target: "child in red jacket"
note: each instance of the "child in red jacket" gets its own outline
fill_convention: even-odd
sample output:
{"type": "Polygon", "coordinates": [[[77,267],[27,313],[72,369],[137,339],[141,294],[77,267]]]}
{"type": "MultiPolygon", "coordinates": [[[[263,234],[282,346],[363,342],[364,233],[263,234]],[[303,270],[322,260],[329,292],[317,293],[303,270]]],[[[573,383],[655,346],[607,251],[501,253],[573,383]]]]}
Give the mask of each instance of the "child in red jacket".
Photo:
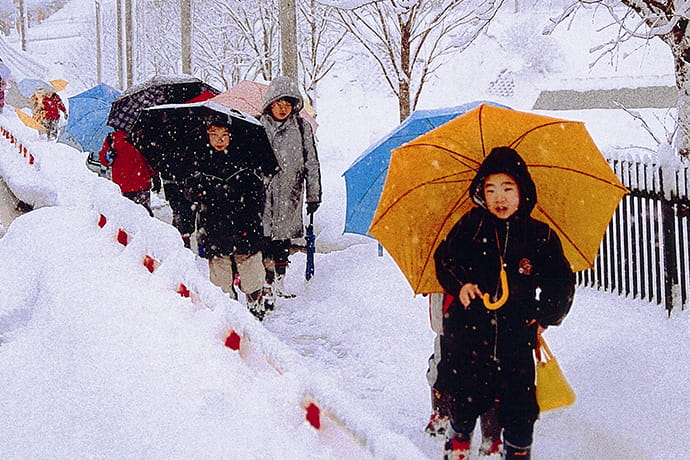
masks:
{"type": "Polygon", "coordinates": [[[60,112],[64,113],[65,119],[68,119],[68,113],[62,100],[57,93],[44,87],[38,87],[35,93],[31,96],[30,100],[33,106],[33,118],[45,127],[47,139],[57,139],[58,131],[58,125],[60,117],[60,112]]]}
{"type": "Polygon", "coordinates": [[[119,185],[123,195],[135,202],[144,206],[152,217],[153,215],[150,205],[150,191],[152,187],[152,177],[155,181],[158,176],[138,150],[126,139],[127,133],[123,130],[119,130],[107,135],[102,148],[99,153],[99,159],[104,166],[112,166],[112,180],[119,185]]]}

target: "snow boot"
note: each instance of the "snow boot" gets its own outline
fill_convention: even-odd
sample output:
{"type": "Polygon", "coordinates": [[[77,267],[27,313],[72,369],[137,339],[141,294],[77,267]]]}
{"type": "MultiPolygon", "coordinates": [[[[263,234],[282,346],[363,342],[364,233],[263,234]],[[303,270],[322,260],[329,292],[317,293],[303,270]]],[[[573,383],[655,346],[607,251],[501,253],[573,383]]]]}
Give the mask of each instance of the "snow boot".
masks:
{"type": "Polygon", "coordinates": [[[484,460],[500,460],[503,458],[502,453],[502,443],[501,439],[497,439],[492,441],[491,439],[483,439],[478,452],[479,459],[484,460]]]}
{"type": "Polygon", "coordinates": [[[271,284],[265,283],[263,287],[263,292],[264,306],[267,311],[271,311],[274,310],[275,304],[275,295],[271,284]]]}
{"type": "Polygon", "coordinates": [[[285,275],[276,273],[275,279],[273,285],[273,291],[277,296],[285,298],[293,298],[297,296],[289,292],[285,287],[284,283],[285,275]]]}
{"type": "Polygon", "coordinates": [[[504,460],[530,460],[531,456],[531,446],[525,446],[523,447],[514,445],[506,441],[504,446],[505,450],[504,460]]]}
{"type": "Polygon", "coordinates": [[[479,449],[479,457],[486,460],[493,459],[500,460],[502,456],[502,448],[501,433],[502,429],[498,420],[497,411],[497,406],[494,406],[480,416],[480,423],[482,438],[482,443],[479,449]]]}
{"type": "Polygon", "coordinates": [[[263,321],[266,311],[264,304],[263,294],[263,290],[260,289],[250,294],[246,294],[247,306],[249,310],[259,321],[263,321]]]}
{"type": "Polygon", "coordinates": [[[450,410],[452,402],[452,397],[447,393],[443,393],[433,388],[431,390],[432,413],[429,422],[425,428],[425,432],[432,437],[444,435],[448,429],[450,421],[450,410]]]}
{"type": "Polygon", "coordinates": [[[446,437],[443,454],[443,460],[469,460],[471,444],[471,435],[461,434],[454,434],[451,430],[446,437]],[[448,437],[452,433],[453,433],[453,437],[448,437]]]}

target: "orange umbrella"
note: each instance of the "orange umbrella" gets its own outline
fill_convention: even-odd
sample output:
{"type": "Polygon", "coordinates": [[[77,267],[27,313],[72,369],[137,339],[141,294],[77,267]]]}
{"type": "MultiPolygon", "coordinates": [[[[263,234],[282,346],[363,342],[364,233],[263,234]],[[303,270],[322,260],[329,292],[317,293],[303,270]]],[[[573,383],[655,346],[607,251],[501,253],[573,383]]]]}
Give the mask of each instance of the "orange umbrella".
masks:
{"type": "Polygon", "coordinates": [[[54,80],[50,80],[49,82],[53,87],[56,91],[61,91],[65,89],[68,85],[69,84],[66,80],[62,79],[56,79],[54,80]]]}
{"type": "Polygon", "coordinates": [[[19,108],[15,108],[15,112],[20,121],[28,127],[42,131],[47,129],[42,125],[31,116],[27,114],[19,108]]]}
{"type": "MultiPolygon", "coordinates": [[[[211,99],[211,100],[220,104],[249,114],[258,118],[261,114],[264,97],[269,85],[247,80],[242,80],[227,91],[221,93],[211,99]]],[[[304,100],[304,108],[300,111],[300,115],[309,122],[314,132],[317,130],[318,124],[310,112],[314,112],[304,100]]]]}
{"type": "Polygon", "coordinates": [[[415,293],[443,292],[436,278],[433,255],[438,245],[463,214],[474,206],[467,191],[482,161],[494,147],[507,146],[516,150],[526,162],[537,188],[537,203],[531,216],[550,225],[559,235],[567,258],[575,271],[591,268],[607,226],[618,204],[627,191],[612,170],[581,122],[560,119],[483,104],[475,109],[393,150],[385,185],[369,231],[390,253],[410,283],[415,293]]]}

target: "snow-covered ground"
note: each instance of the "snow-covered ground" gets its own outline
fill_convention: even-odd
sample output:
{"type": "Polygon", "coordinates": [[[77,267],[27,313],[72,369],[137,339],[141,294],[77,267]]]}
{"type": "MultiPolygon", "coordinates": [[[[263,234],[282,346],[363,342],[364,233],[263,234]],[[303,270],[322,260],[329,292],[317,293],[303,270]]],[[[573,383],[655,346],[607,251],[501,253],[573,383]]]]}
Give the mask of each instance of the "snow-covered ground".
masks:
{"type": "MultiPolygon", "coordinates": [[[[342,234],[345,204],[343,172],[356,156],[397,124],[397,103],[352,74],[346,60],[319,90],[319,147],[325,186],[324,203],[316,215],[317,248],[315,277],[308,286],[304,281],[304,254],[294,254],[286,282],[299,296],[280,302],[262,325],[207,281],[204,263],[184,249],[162,208],[159,220],[148,218],[144,210],[119,196],[117,187],[85,170],[84,155],[64,145],[42,142],[7,110],[0,116],[0,125],[11,130],[37,159],[33,166],[4,137],[0,138],[0,174],[17,196],[41,208],[14,220],[0,242],[0,338],[0,405],[3,409],[0,443],[3,458],[291,459],[358,458],[440,458],[442,443],[423,434],[429,411],[429,391],[424,375],[433,340],[424,297],[415,296],[389,256],[378,257],[376,242],[366,237],[342,234]],[[316,430],[305,420],[303,406],[313,400],[342,425],[323,417],[324,429],[316,430]],[[239,354],[223,345],[230,328],[244,337],[239,354]],[[146,254],[159,261],[152,274],[142,264],[146,254]],[[116,241],[120,227],[131,237],[126,247],[116,241]],[[194,293],[189,298],[175,293],[181,282],[194,293]],[[102,229],[98,224],[101,213],[108,219],[102,229]]],[[[579,398],[574,406],[543,414],[536,427],[533,459],[537,460],[602,459],[671,460],[687,458],[690,402],[690,326],[687,310],[667,317],[662,307],[586,289],[578,289],[572,311],[563,324],[545,335],[579,398]]],[[[489,36],[432,80],[422,100],[421,108],[457,105],[470,100],[492,98],[485,90],[507,61],[489,36]]],[[[630,145],[652,146],[649,137],[629,115],[611,111],[583,111],[551,114],[585,121],[601,150],[611,155],[630,145]]],[[[534,75],[513,63],[527,89],[499,102],[527,111],[538,91],[584,74],[588,59],[571,36],[595,40],[583,23],[570,36],[560,31],[558,45],[572,49],[559,74],[534,75]]],[[[662,47],[622,74],[665,75],[673,65],[662,47]]],[[[610,68],[595,72],[607,78],[623,75],[610,68]]],[[[85,89],[74,85],[65,90],[65,97],[85,89]]]]}

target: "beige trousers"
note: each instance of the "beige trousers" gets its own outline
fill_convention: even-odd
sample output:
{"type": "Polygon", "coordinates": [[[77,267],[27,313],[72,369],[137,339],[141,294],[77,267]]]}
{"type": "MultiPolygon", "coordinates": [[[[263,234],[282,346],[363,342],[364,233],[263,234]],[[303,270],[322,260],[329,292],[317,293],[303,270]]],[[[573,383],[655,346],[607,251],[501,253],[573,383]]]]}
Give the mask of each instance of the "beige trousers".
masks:
{"type": "Polygon", "coordinates": [[[235,299],[238,299],[233,287],[235,273],[239,274],[240,282],[239,287],[242,292],[246,294],[250,294],[255,292],[263,287],[265,276],[265,271],[262,259],[262,255],[260,251],[259,253],[248,255],[241,255],[237,254],[228,256],[214,257],[209,260],[210,278],[211,282],[220,287],[222,291],[229,294],[235,299]]]}

